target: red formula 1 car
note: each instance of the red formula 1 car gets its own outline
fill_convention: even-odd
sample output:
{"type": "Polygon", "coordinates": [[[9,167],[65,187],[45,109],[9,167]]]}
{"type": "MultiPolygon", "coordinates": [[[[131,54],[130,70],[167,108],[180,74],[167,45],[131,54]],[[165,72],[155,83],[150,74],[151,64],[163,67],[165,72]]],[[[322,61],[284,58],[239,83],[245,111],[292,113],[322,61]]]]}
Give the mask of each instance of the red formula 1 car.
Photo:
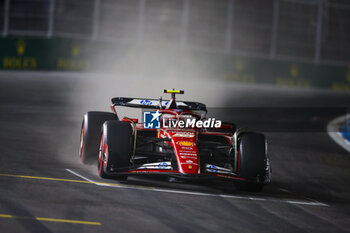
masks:
{"type": "Polygon", "coordinates": [[[238,187],[250,191],[261,191],[264,185],[270,182],[271,169],[269,160],[267,156],[267,143],[263,134],[238,130],[233,123],[223,123],[217,120],[206,118],[207,109],[204,104],[196,102],[176,101],[175,94],[184,94],[179,90],[163,90],[171,95],[171,100],[131,98],[119,97],[113,98],[111,108],[113,113],[95,111],[86,113],[83,120],[81,131],[80,158],[83,163],[87,163],[98,160],[98,171],[100,176],[104,178],[112,178],[124,180],[130,175],[160,174],[172,177],[194,179],[216,178],[236,181],[238,187]],[[138,119],[125,117],[120,120],[116,111],[117,106],[143,108],[143,121],[141,124],[138,119]]]}

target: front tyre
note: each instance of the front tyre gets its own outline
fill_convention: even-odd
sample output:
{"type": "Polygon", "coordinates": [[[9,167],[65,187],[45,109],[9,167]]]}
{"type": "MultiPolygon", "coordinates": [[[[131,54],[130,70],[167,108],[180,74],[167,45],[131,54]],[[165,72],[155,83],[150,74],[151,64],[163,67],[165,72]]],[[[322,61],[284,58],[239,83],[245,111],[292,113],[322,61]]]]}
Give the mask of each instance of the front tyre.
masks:
{"type": "Polygon", "coordinates": [[[99,151],[98,168],[99,176],[103,178],[113,178],[123,180],[127,179],[127,175],[115,175],[122,170],[127,170],[130,165],[131,151],[132,133],[132,129],[130,123],[126,122],[116,121],[107,121],[103,124],[102,131],[100,140],[99,151]]]}
{"type": "Polygon", "coordinates": [[[105,170],[106,170],[108,154],[107,144],[105,144],[104,139],[103,133],[100,138],[99,150],[98,159],[98,172],[100,177],[103,178],[111,178],[106,174],[105,170]]]}
{"type": "Polygon", "coordinates": [[[264,134],[250,132],[246,132],[241,135],[238,140],[239,146],[238,150],[239,158],[239,176],[247,179],[251,181],[246,183],[240,183],[237,185],[238,189],[247,191],[256,192],[260,192],[263,188],[265,183],[269,178],[265,176],[267,176],[269,167],[267,163],[266,146],[266,142],[264,134]]]}
{"type": "Polygon", "coordinates": [[[238,183],[240,184],[236,184],[237,189],[242,191],[255,192],[261,192],[263,190],[264,186],[264,184],[256,183],[238,183]]]}

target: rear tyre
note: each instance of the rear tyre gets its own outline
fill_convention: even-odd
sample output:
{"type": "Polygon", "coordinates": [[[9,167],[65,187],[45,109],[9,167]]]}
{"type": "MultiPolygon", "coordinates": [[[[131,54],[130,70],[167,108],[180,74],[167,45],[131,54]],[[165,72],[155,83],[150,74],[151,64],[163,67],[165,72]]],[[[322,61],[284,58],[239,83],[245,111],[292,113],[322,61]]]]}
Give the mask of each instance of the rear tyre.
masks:
{"type": "Polygon", "coordinates": [[[99,137],[102,125],[105,121],[110,120],[118,120],[118,116],[116,114],[105,112],[97,112],[93,111],[91,112],[87,112],[84,116],[81,129],[80,144],[79,154],[81,162],[87,164],[92,163],[96,161],[98,152],[99,144],[99,137]]]}
{"type": "Polygon", "coordinates": [[[123,168],[127,169],[130,165],[131,152],[132,134],[132,129],[130,123],[126,122],[116,121],[106,121],[103,125],[102,130],[99,149],[98,170],[100,177],[105,178],[114,178],[119,180],[123,180],[127,179],[127,175],[109,175],[118,169],[122,169],[123,168]]]}
{"type": "Polygon", "coordinates": [[[253,182],[247,183],[241,183],[236,186],[242,190],[254,192],[259,192],[263,189],[266,173],[266,166],[267,168],[266,159],[266,145],[265,136],[262,134],[250,132],[241,134],[238,141],[239,145],[239,176],[250,180],[253,182]]]}

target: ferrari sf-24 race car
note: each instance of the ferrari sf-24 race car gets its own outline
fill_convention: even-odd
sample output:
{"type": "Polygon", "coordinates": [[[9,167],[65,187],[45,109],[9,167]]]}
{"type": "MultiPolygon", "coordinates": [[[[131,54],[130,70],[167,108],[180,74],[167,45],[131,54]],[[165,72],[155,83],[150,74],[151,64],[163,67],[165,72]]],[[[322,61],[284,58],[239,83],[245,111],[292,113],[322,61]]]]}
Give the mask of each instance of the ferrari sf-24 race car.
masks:
{"type": "Polygon", "coordinates": [[[113,98],[111,108],[114,113],[92,111],[85,114],[82,123],[80,145],[80,160],[84,163],[98,162],[98,172],[100,177],[124,180],[131,175],[159,174],[181,179],[219,179],[236,181],[235,183],[239,188],[250,191],[261,191],[264,185],[270,182],[271,172],[270,163],[267,154],[267,142],[263,134],[237,129],[234,123],[224,123],[220,121],[206,118],[207,108],[203,103],[176,100],[175,95],[185,93],[179,90],[164,90],[164,93],[171,94],[171,100],[119,97],[113,98]],[[119,118],[116,110],[116,106],[139,108],[143,109],[143,123],[136,118],[119,118]]]}

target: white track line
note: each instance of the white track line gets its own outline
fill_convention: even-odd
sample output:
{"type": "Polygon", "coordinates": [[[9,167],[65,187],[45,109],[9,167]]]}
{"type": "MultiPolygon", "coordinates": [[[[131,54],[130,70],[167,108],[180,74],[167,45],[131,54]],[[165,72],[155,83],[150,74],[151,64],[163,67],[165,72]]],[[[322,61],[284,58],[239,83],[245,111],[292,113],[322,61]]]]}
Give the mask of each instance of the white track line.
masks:
{"type": "Polygon", "coordinates": [[[215,194],[199,192],[184,191],[178,190],[163,189],[152,187],[143,188],[141,187],[131,186],[120,184],[113,185],[101,183],[99,182],[93,181],[69,169],[65,169],[69,172],[79,177],[96,185],[101,186],[105,186],[115,188],[129,188],[138,190],[142,190],[158,192],[170,193],[190,195],[216,197],[235,199],[247,200],[254,201],[277,202],[282,203],[286,203],[300,205],[319,206],[324,207],[328,207],[329,205],[316,201],[289,200],[285,199],[267,198],[261,198],[245,196],[233,195],[219,194],[215,194]]]}
{"type": "MultiPolygon", "coordinates": [[[[278,189],[284,192],[288,193],[297,197],[298,197],[309,200],[311,204],[312,203],[318,203],[323,205],[327,205],[318,201],[302,195],[299,195],[295,194],[288,190],[283,188],[278,189]]],[[[329,206],[328,204],[327,206],[329,206]]]]}
{"type": "Polygon", "coordinates": [[[93,181],[75,172],[69,169],[66,169],[67,171],[83,179],[92,183],[96,184],[97,183],[93,181]]]}
{"type": "Polygon", "coordinates": [[[349,152],[350,152],[350,143],[346,140],[344,138],[339,131],[339,125],[345,121],[347,121],[348,118],[350,118],[350,115],[346,115],[336,118],[330,122],[328,123],[327,128],[328,135],[338,144],[342,147],[349,152]]]}
{"type": "Polygon", "coordinates": [[[313,202],[318,202],[318,201],[304,196],[302,195],[297,195],[290,191],[286,189],[282,188],[278,189],[282,191],[290,194],[301,198],[306,199],[313,202]]]}

